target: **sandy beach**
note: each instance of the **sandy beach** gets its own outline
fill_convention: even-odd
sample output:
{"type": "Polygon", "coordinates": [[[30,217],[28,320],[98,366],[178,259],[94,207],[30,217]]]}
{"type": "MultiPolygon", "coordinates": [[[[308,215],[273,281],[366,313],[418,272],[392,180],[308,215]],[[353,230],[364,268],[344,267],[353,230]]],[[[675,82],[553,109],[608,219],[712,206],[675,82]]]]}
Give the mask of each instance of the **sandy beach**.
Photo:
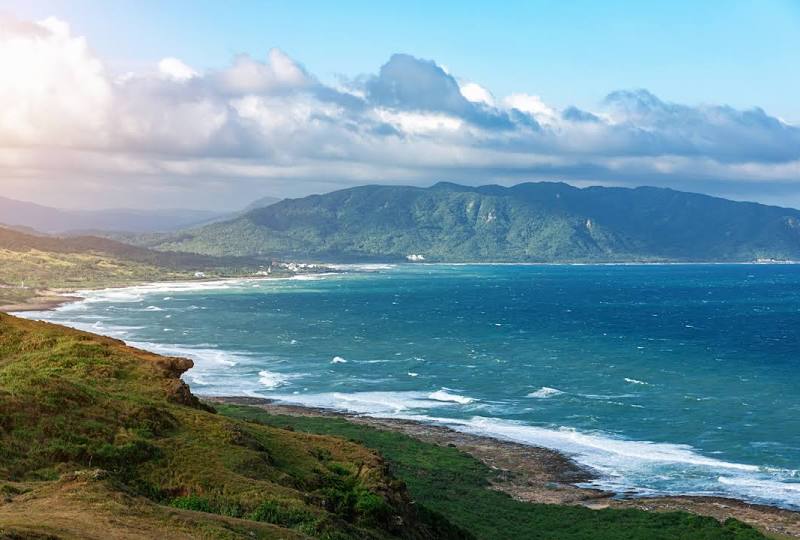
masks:
{"type": "Polygon", "coordinates": [[[0,312],[5,312],[9,313],[27,311],[42,311],[55,309],[65,304],[82,300],[80,297],[57,291],[47,290],[41,290],[35,295],[25,299],[24,301],[0,305],[0,312]]]}
{"type": "Polygon", "coordinates": [[[597,473],[578,464],[567,455],[554,450],[459,432],[444,426],[406,420],[378,418],[314,408],[283,404],[267,399],[248,397],[200,397],[206,402],[254,406],[276,415],[340,417],[357,424],[399,432],[426,442],[446,446],[454,446],[480,460],[498,473],[491,487],[522,501],[536,503],[581,505],[592,509],[613,508],[635,508],[651,511],[684,511],[713,517],[723,522],[730,517],[748,523],[777,538],[800,538],[800,512],[770,506],[753,504],[731,498],[696,496],[635,497],[628,494],[585,488],[574,485],[590,481],[597,473]]]}

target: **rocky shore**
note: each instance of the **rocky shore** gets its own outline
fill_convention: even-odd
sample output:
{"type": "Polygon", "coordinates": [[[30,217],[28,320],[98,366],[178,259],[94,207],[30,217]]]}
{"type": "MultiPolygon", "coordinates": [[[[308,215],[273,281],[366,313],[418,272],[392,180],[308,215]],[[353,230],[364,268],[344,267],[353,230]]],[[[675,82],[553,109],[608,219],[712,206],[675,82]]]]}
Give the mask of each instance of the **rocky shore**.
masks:
{"type": "Polygon", "coordinates": [[[444,426],[399,419],[377,418],[322,409],[285,404],[266,399],[247,397],[201,397],[206,402],[254,406],[276,415],[340,417],[354,423],[399,432],[426,442],[447,446],[454,446],[480,460],[498,472],[492,487],[522,501],[536,503],[581,505],[593,509],[612,508],[637,508],[650,511],[684,511],[713,517],[721,521],[732,517],[748,523],[777,538],[800,538],[800,512],[720,497],[691,496],[635,497],[627,494],[580,487],[575,484],[588,482],[597,476],[595,472],[580,465],[563,453],[554,450],[459,432],[444,426]]]}

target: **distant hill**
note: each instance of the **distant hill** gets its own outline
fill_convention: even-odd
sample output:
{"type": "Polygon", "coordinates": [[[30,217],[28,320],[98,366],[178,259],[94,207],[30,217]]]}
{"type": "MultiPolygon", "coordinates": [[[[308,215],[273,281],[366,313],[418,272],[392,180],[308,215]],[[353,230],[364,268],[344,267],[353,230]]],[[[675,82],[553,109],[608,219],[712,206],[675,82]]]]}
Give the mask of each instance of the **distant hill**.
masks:
{"type": "Polygon", "coordinates": [[[92,236],[64,237],[34,235],[19,231],[0,227],[0,310],[20,309],[23,304],[39,304],[54,301],[47,290],[55,288],[72,290],[86,288],[128,285],[144,282],[207,277],[222,277],[249,274],[259,268],[259,262],[241,258],[220,258],[196,254],[163,252],[132,246],[112,240],[92,236]]]}
{"type": "Polygon", "coordinates": [[[252,261],[241,259],[224,259],[200,254],[157,251],[130,245],[110,239],[87,235],[66,237],[35,235],[8,228],[0,227],[0,250],[12,252],[25,252],[33,250],[41,252],[68,254],[95,254],[104,255],[133,262],[175,269],[217,267],[233,263],[244,264],[252,261]]]}
{"type": "Polygon", "coordinates": [[[411,255],[420,255],[427,261],[518,261],[522,262],[595,261],[747,261],[761,258],[800,259],[800,211],[652,187],[628,188],[593,187],[581,189],[561,183],[540,182],[504,187],[493,185],[472,188],[444,182],[429,188],[370,185],[297,199],[289,199],[254,210],[234,219],[162,237],[148,245],[161,249],[217,255],[273,256],[306,259],[349,260],[369,259],[402,260],[411,255]]]}
{"type": "Polygon", "coordinates": [[[275,197],[270,196],[266,196],[258,199],[249,204],[243,211],[246,212],[256,209],[263,208],[269,206],[278,202],[283,199],[275,197]]]}
{"type": "Polygon", "coordinates": [[[0,223],[9,226],[30,228],[46,233],[58,233],[104,231],[127,231],[140,233],[172,231],[209,222],[228,215],[228,213],[199,210],[176,209],[172,210],[152,210],[112,209],[92,211],[84,210],[68,210],[53,208],[32,203],[0,197],[0,223]]]}

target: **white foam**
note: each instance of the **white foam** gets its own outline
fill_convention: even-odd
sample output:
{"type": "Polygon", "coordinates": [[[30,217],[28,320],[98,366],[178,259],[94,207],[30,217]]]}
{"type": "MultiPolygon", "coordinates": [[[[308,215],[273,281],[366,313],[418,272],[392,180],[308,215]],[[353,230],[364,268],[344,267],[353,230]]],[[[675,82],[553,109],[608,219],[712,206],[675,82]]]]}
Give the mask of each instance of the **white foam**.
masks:
{"type": "Polygon", "coordinates": [[[429,394],[421,392],[374,392],[267,395],[281,401],[314,407],[335,409],[378,417],[402,418],[445,425],[459,431],[557,450],[571,456],[575,461],[596,471],[601,477],[590,486],[617,491],[632,491],[641,495],[676,494],[721,495],[777,504],[800,507],[800,483],[797,471],[766,469],[753,465],[726,461],[702,455],[689,445],[628,440],[600,432],[582,432],[566,427],[553,428],[534,426],[514,421],[483,417],[466,419],[446,418],[422,414],[434,408],[450,407],[473,402],[472,398],[455,395],[443,389],[429,394]]]}
{"type": "Polygon", "coordinates": [[[618,474],[636,464],[679,464],[723,470],[750,472],[756,472],[760,470],[758,466],[746,464],[734,463],[703,456],[697,453],[688,445],[620,439],[604,433],[587,433],[564,427],[552,429],[529,425],[508,420],[480,417],[474,417],[468,420],[433,418],[429,420],[448,424],[455,429],[476,434],[488,435],[507,440],[565,451],[575,456],[576,460],[584,464],[600,470],[618,474]]]}
{"type": "Polygon", "coordinates": [[[415,391],[397,392],[375,391],[377,392],[356,392],[352,393],[336,392],[313,394],[269,394],[270,398],[289,403],[318,408],[324,408],[377,416],[394,416],[417,410],[444,407],[451,407],[458,404],[452,401],[442,401],[429,398],[428,393],[415,391]]]}
{"type": "Polygon", "coordinates": [[[544,399],[552,397],[563,393],[562,391],[554,388],[548,387],[543,387],[533,392],[527,394],[527,397],[534,398],[544,399]]]}
{"type": "Polygon", "coordinates": [[[751,499],[770,501],[800,507],[800,483],[796,480],[792,482],[787,482],[761,478],[720,476],[718,482],[746,496],[751,499]]]}
{"type": "Polygon", "coordinates": [[[345,363],[347,362],[347,360],[339,356],[334,356],[330,363],[334,364],[345,363]]]}
{"type": "Polygon", "coordinates": [[[205,375],[192,370],[186,374],[185,378],[192,384],[203,386],[206,386],[210,384],[204,377],[205,375]]]}
{"type": "Polygon", "coordinates": [[[208,347],[192,347],[170,344],[162,344],[150,342],[128,342],[129,345],[163,355],[172,356],[186,357],[191,359],[195,362],[195,366],[202,369],[223,366],[232,367],[242,363],[248,363],[253,361],[242,353],[230,352],[208,347]]]}
{"type": "Polygon", "coordinates": [[[627,377],[623,379],[625,380],[625,381],[631,384],[644,385],[651,385],[647,382],[627,377]]]}
{"type": "Polygon", "coordinates": [[[163,309],[159,307],[154,305],[150,305],[145,308],[144,311],[156,312],[157,311],[163,311],[163,309]]]}
{"type": "Polygon", "coordinates": [[[345,271],[374,272],[394,269],[398,266],[394,264],[387,264],[374,263],[370,264],[333,264],[325,265],[334,270],[345,271]]]}
{"type": "Polygon", "coordinates": [[[264,370],[258,372],[260,384],[269,389],[274,389],[287,383],[290,378],[290,376],[264,370]]]}
{"type": "Polygon", "coordinates": [[[437,401],[458,403],[463,405],[471,403],[476,400],[473,398],[456,394],[452,394],[446,391],[446,388],[438,391],[433,392],[428,395],[428,398],[437,401]]]}
{"type": "Polygon", "coordinates": [[[293,276],[286,279],[297,281],[315,281],[323,279],[326,276],[333,275],[337,275],[330,273],[322,273],[320,274],[301,274],[293,276]]]}
{"type": "MultiPolygon", "coordinates": [[[[210,281],[192,281],[158,282],[128,287],[84,290],[76,291],[76,295],[84,298],[76,305],[91,303],[109,302],[132,303],[142,302],[147,295],[169,293],[178,293],[232,289],[244,287],[255,280],[249,278],[240,279],[226,279],[210,281]]],[[[59,311],[66,311],[70,309],[76,309],[74,304],[67,304],[55,309],[59,311]]],[[[172,296],[164,296],[162,300],[171,300],[172,296]]]]}

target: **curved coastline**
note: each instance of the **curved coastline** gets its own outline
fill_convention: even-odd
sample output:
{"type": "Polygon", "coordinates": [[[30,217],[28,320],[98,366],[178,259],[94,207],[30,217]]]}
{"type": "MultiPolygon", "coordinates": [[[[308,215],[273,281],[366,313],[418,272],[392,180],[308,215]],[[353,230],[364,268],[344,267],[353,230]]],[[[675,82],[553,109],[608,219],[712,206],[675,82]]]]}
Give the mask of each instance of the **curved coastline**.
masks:
{"type": "MultiPolygon", "coordinates": [[[[496,438],[489,435],[463,432],[444,425],[409,419],[390,419],[299,405],[291,405],[264,398],[244,397],[231,397],[223,398],[207,396],[208,400],[224,399],[232,403],[247,401],[253,405],[281,414],[305,414],[342,416],[353,422],[397,430],[416,437],[441,444],[454,444],[496,468],[510,471],[509,480],[498,483],[495,487],[521,500],[532,502],[547,502],[561,504],[580,504],[591,508],[616,507],[634,507],[649,510],[685,510],[722,519],[734,517],[757,525],[764,530],[800,538],[800,512],[779,506],[752,503],[745,500],[718,496],[639,494],[627,491],[612,491],[579,486],[599,477],[597,473],[573,460],[568,453],[553,449],[496,438]]],[[[164,282],[81,291],[75,291],[84,296],[65,296],[50,304],[35,305],[26,309],[19,309],[17,315],[32,318],[43,311],[67,309],[83,302],[91,302],[93,295],[110,292],[114,294],[132,294],[157,291],[226,288],[255,280],[320,279],[316,277],[302,275],[290,277],[252,277],[164,282]]]]}

